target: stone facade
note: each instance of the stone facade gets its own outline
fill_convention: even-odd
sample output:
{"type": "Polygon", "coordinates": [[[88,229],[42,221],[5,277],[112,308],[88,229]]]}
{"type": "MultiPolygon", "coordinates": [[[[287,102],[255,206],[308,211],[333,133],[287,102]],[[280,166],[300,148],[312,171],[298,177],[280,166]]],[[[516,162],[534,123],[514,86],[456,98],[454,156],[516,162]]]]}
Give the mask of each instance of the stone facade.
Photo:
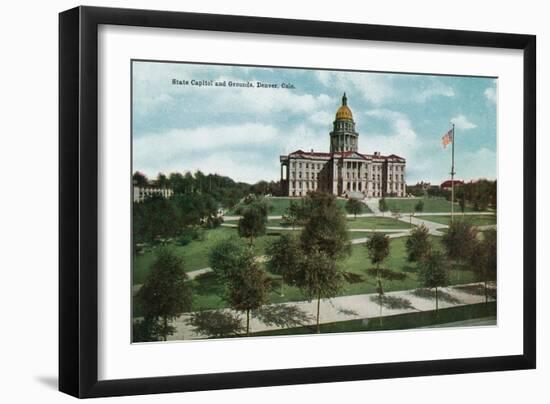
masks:
{"type": "Polygon", "coordinates": [[[284,194],[288,196],[305,196],[309,191],[318,190],[334,193],[334,195],[360,198],[389,196],[406,197],[405,169],[407,160],[394,154],[384,156],[375,151],[372,155],[358,153],[358,138],[351,110],[347,105],[347,98],[344,93],[341,107],[338,109],[330,136],[330,152],[306,152],[299,150],[289,154],[280,156],[281,170],[281,183],[284,194]]]}

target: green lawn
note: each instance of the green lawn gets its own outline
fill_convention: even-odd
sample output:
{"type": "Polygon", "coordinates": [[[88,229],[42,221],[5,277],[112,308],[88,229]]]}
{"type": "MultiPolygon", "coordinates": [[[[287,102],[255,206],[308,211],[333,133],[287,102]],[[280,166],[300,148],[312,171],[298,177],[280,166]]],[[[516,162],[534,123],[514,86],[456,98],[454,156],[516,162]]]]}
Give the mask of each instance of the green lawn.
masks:
{"type": "MultiPolygon", "coordinates": [[[[268,200],[271,207],[268,214],[271,216],[282,216],[290,205],[290,201],[300,202],[300,198],[270,197],[272,198],[265,198],[268,200]]],[[[340,208],[345,209],[346,199],[337,199],[336,202],[340,208]]],[[[226,215],[236,215],[235,208],[227,210],[226,215]]],[[[363,213],[371,213],[370,209],[365,205],[363,206],[363,213]]]]}
{"type": "MultiPolygon", "coordinates": [[[[366,275],[365,270],[372,266],[368,257],[364,244],[352,245],[351,255],[339,264],[346,273],[347,282],[339,295],[343,296],[376,292],[376,284],[373,278],[366,275]]],[[[390,255],[384,263],[384,267],[403,272],[408,276],[404,279],[384,282],[384,291],[410,290],[421,287],[417,281],[416,270],[416,263],[407,263],[405,245],[407,237],[390,240],[391,251],[390,255]]],[[[212,295],[213,291],[219,292],[223,290],[214,274],[208,274],[197,278],[193,281],[196,292],[194,298],[194,309],[212,309],[221,308],[226,306],[221,298],[212,295]]],[[[283,292],[284,296],[280,296],[280,280],[278,276],[271,274],[272,282],[272,290],[269,296],[269,303],[277,303],[306,300],[300,290],[296,287],[285,285],[283,292]]],[[[470,283],[475,281],[474,277],[472,272],[457,266],[450,272],[450,284],[470,283]]],[[[430,236],[431,240],[434,244],[434,248],[441,250],[440,237],[430,236]]]]}
{"type": "MultiPolygon", "coordinates": [[[[451,203],[443,198],[386,198],[389,211],[397,209],[402,213],[407,213],[414,212],[414,209],[420,199],[424,202],[423,212],[434,213],[451,212],[451,203]]],[[[455,212],[461,211],[458,203],[455,203],[455,212]]],[[[472,211],[471,207],[466,207],[465,211],[472,211]]]]}
{"type": "MultiPolygon", "coordinates": [[[[175,242],[167,244],[167,247],[174,250],[177,254],[183,258],[186,272],[204,268],[209,266],[208,261],[208,254],[213,245],[218,241],[238,234],[236,228],[220,227],[219,228],[208,230],[204,232],[204,238],[201,240],[195,240],[184,246],[179,245],[175,242]]],[[[134,258],[133,269],[133,284],[139,284],[143,283],[155,259],[155,252],[158,247],[154,247],[145,253],[134,258]]],[[[264,254],[265,248],[272,240],[280,235],[278,232],[268,231],[267,234],[255,240],[254,247],[258,255],[264,254]]]]}
{"type": "MultiPolygon", "coordinates": [[[[397,330],[410,329],[424,327],[441,327],[466,326],[475,319],[484,319],[484,325],[496,325],[496,302],[490,302],[443,309],[439,310],[437,317],[434,311],[403,314],[399,315],[384,317],[381,326],[378,318],[374,318],[363,320],[354,320],[332,323],[322,324],[320,328],[321,333],[333,333],[346,332],[369,331],[397,330]]],[[[305,326],[294,328],[259,332],[251,334],[253,336],[266,336],[289,335],[308,334],[317,332],[313,326],[305,326]]]]}
{"type": "Polygon", "coordinates": [[[398,220],[388,216],[389,217],[368,217],[348,218],[347,222],[348,228],[355,229],[409,229],[410,227],[408,223],[398,220]]]}
{"type": "MultiPolygon", "coordinates": [[[[463,215],[457,214],[454,216],[454,220],[463,220],[473,225],[477,226],[488,225],[492,225],[496,224],[496,215],[463,215]]],[[[419,216],[418,219],[423,219],[434,222],[447,225],[451,223],[451,215],[447,216],[419,216]]]]}

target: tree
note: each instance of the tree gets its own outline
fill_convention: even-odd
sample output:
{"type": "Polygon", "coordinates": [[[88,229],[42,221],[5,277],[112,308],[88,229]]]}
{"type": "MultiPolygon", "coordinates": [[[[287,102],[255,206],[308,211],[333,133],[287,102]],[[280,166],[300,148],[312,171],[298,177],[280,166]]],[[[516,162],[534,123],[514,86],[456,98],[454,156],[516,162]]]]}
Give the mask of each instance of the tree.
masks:
{"type": "Polygon", "coordinates": [[[448,273],[445,258],[439,251],[434,251],[426,256],[419,262],[418,269],[418,278],[423,286],[430,289],[435,289],[436,309],[436,315],[438,315],[438,288],[443,287],[448,285],[448,273]]]}
{"type": "Polygon", "coordinates": [[[470,256],[469,262],[470,266],[474,273],[476,278],[484,283],[484,288],[485,302],[488,303],[488,282],[496,280],[497,270],[497,235],[496,230],[490,230],[483,233],[483,240],[476,240],[470,256]]]}
{"type": "Polygon", "coordinates": [[[382,326],[382,310],[383,302],[382,302],[384,293],[383,280],[402,280],[407,276],[402,272],[394,271],[388,268],[381,268],[380,266],[388,256],[390,252],[390,238],[380,233],[375,233],[366,243],[367,252],[372,264],[376,266],[373,268],[368,268],[366,272],[370,275],[375,277],[377,281],[377,290],[380,309],[379,321],[382,326]]]}
{"type": "Polygon", "coordinates": [[[377,291],[379,299],[380,312],[379,319],[380,325],[382,325],[382,297],[384,293],[382,281],[382,272],[379,265],[386,259],[390,251],[389,237],[388,237],[381,233],[375,233],[366,243],[367,252],[372,264],[376,267],[368,271],[377,278],[377,291]]]}
{"type": "Polygon", "coordinates": [[[255,237],[256,238],[266,233],[266,228],[268,208],[266,202],[262,199],[258,199],[244,205],[240,210],[241,217],[238,223],[238,231],[240,236],[248,238],[251,246],[255,237]]]}
{"type": "Polygon", "coordinates": [[[303,206],[296,202],[291,200],[289,205],[285,212],[283,219],[292,225],[293,231],[296,225],[302,221],[304,217],[304,211],[303,206]]]}
{"type": "Polygon", "coordinates": [[[230,237],[232,238],[223,239],[214,244],[209,253],[208,260],[210,266],[221,280],[225,280],[231,277],[231,273],[239,271],[243,265],[249,265],[249,261],[254,259],[253,255],[249,248],[246,246],[242,240],[236,237],[230,237]]]}
{"type": "Polygon", "coordinates": [[[225,286],[225,299],[233,309],[246,312],[246,334],[249,335],[250,311],[258,309],[267,302],[269,286],[269,281],[264,271],[260,269],[256,263],[253,250],[245,245],[240,239],[234,238],[229,238],[218,242],[211,250],[209,254],[209,262],[211,266],[225,286]]]}
{"type": "Polygon", "coordinates": [[[226,298],[233,309],[246,312],[246,335],[249,336],[250,326],[250,314],[252,310],[257,310],[267,303],[269,288],[269,280],[263,270],[259,268],[254,259],[248,259],[242,256],[243,260],[239,270],[230,272],[226,283],[227,291],[226,298]]]}
{"type": "Polygon", "coordinates": [[[320,302],[322,298],[330,298],[336,296],[341,289],[344,280],[342,272],[338,266],[335,259],[328,253],[317,248],[314,248],[305,255],[303,260],[296,273],[295,283],[309,300],[317,299],[316,332],[320,334],[320,302]]]}
{"type": "Polygon", "coordinates": [[[296,274],[300,265],[302,252],[300,250],[299,242],[295,236],[288,234],[284,234],[275,240],[267,247],[266,252],[267,257],[266,266],[270,272],[281,276],[281,288],[280,295],[283,296],[283,286],[285,283],[289,284],[293,284],[295,280],[296,274]]]}
{"type": "Polygon", "coordinates": [[[386,259],[389,254],[390,250],[390,238],[381,233],[374,233],[374,235],[367,240],[366,244],[367,252],[372,264],[376,266],[376,274],[378,286],[378,292],[381,296],[383,293],[383,289],[381,276],[380,269],[380,264],[386,259]]]}
{"type": "Polygon", "coordinates": [[[457,189],[457,197],[459,205],[460,208],[462,213],[464,214],[466,205],[466,192],[464,188],[466,187],[462,186],[457,189]]]}
{"type": "Polygon", "coordinates": [[[469,223],[463,220],[458,220],[451,223],[446,233],[443,235],[441,240],[446,250],[448,258],[457,261],[465,261],[470,257],[477,235],[477,230],[469,223]]]}
{"type": "Polygon", "coordinates": [[[388,211],[388,206],[385,198],[381,198],[379,201],[379,209],[383,214],[388,211]]]}
{"type": "Polygon", "coordinates": [[[304,200],[305,224],[304,228],[300,236],[301,249],[306,254],[316,249],[334,259],[341,258],[350,253],[350,246],[345,215],[337,205],[334,195],[321,192],[315,191],[309,193],[304,200]]]}
{"type": "Polygon", "coordinates": [[[187,276],[184,270],[184,264],[182,258],[174,254],[173,251],[165,247],[161,247],[158,251],[155,262],[153,263],[152,270],[145,282],[136,295],[136,299],[140,302],[143,308],[145,319],[153,322],[153,326],[158,329],[157,333],[165,342],[168,335],[172,335],[175,329],[167,323],[174,319],[186,311],[191,309],[192,299],[191,290],[186,282],[187,276]]]}
{"type": "Polygon", "coordinates": [[[462,193],[459,197],[459,205],[462,213],[464,214],[465,210],[466,202],[464,198],[464,193],[462,193]]]}
{"type": "Polygon", "coordinates": [[[415,206],[414,211],[415,209],[415,213],[419,213],[423,211],[424,209],[424,202],[423,200],[419,200],[415,206]]]}
{"type": "Polygon", "coordinates": [[[356,219],[357,214],[361,213],[363,209],[363,205],[362,202],[357,199],[353,198],[349,198],[346,203],[345,207],[346,211],[350,214],[353,214],[355,219],[356,219]]]}
{"type": "Polygon", "coordinates": [[[411,262],[420,261],[424,257],[430,253],[431,249],[431,244],[429,238],[429,231],[427,227],[423,224],[412,230],[410,235],[406,242],[406,247],[408,255],[407,259],[411,262]]]}
{"type": "Polygon", "coordinates": [[[146,176],[142,173],[138,171],[136,171],[133,175],[132,177],[133,183],[136,186],[143,187],[148,185],[148,180],[146,176]]]}
{"type": "Polygon", "coordinates": [[[412,218],[415,214],[416,213],[422,212],[424,208],[424,202],[423,200],[419,200],[414,207],[414,211],[409,215],[410,222],[410,226],[412,229],[412,218]]]}
{"type": "Polygon", "coordinates": [[[158,187],[162,188],[166,188],[169,186],[169,182],[168,179],[165,174],[159,172],[155,181],[155,185],[158,187]]]}

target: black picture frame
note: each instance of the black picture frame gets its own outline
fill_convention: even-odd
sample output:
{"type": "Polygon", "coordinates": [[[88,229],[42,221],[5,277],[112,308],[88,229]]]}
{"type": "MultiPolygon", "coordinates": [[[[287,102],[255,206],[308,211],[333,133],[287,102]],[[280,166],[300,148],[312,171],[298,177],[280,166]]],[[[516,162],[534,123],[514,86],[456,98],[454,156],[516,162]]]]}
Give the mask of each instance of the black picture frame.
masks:
{"type": "Polygon", "coordinates": [[[59,14],[59,289],[59,391],[81,398],[220,389],[330,382],[523,369],[533,369],[536,365],[536,69],[536,37],[532,35],[463,31],[301,20],[142,10],[87,7],[78,7],[59,14]],[[523,51],[524,69],[523,108],[524,176],[523,199],[524,203],[523,218],[523,353],[519,355],[490,357],[289,369],[99,381],[97,376],[98,366],[98,62],[98,28],[100,24],[315,37],[394,42],[518,49],[523,51]]]}

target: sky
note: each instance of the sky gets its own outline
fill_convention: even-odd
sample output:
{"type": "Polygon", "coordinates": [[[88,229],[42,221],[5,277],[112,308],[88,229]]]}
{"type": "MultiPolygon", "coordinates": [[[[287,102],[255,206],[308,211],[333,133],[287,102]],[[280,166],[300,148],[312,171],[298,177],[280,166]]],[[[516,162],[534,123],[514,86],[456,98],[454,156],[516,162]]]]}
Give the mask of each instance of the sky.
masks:
{"type": "Polygon", "coordinates": [[[133,171],[141,171],[152,179],[159,173],[197,171],[221,174],[242,182],[277,181],[280,177],[279,156],[299,149],[329,152],[329,134],[344,91],[347,96],[359,136],[359,153],[371,154],[378,150],[383,155],[396,154],[407,159],[406,180],[409,186],[420,181],[439,183],[450,177],[451,147],[442,148],[441,138],[455,123],[455,170],[457,179],[496,178],[496,155],[497,79],[491,78],[302,69],[132,61],[132,113],[133,171]],[[253,87],[229,87],[229,83],[252,83],[253,87]],[[257,82],[276,85],[276,88],[257,87],[257,82]],[[198,85],[205,81],[214,85],[198,85]],[[224,87],[213,83],[226,83],[224,87]]]}

